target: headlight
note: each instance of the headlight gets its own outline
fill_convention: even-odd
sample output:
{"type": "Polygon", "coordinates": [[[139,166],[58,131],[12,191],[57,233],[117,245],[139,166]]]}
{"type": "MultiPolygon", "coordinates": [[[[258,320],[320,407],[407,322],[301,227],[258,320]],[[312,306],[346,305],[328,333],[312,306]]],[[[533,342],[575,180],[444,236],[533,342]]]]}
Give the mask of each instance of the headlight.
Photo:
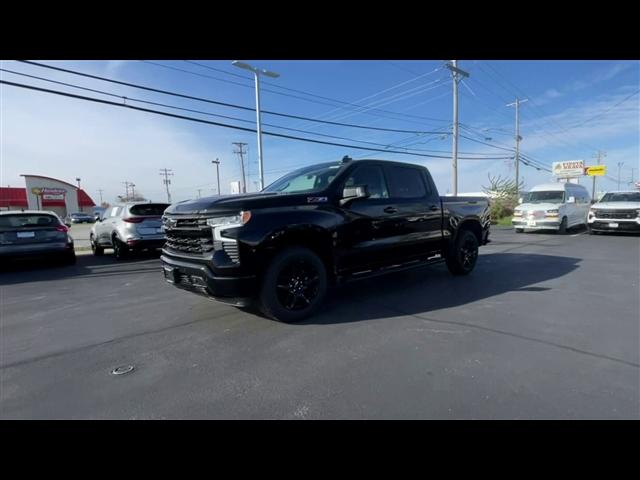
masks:
{"type": "Polygon", "coordinates": [[[637,211],[636,209],[637,217],[640,217],[640,209],[638,209],[637,211]]]}
{"type": "Polygon", "coordinates": [[[544,216],[551,217],[557,217],[559,213],[559,210],[557,209],[546,210],[546,215],[544,216]]]}
{"type": "Polygon", "coordinates": [[[516,216],[522,216],[522,211],[518,210],[515,210],[513,215],[516,216]]]}
{"type": "Polygon", "coordinates": [[[240,226],[246,224],[250,220],[251,216],[251,211],[243,211],[236,215],[221,217],[215,217],[207,219],[207,225],[214,227],[234,225],[240,226]]]}

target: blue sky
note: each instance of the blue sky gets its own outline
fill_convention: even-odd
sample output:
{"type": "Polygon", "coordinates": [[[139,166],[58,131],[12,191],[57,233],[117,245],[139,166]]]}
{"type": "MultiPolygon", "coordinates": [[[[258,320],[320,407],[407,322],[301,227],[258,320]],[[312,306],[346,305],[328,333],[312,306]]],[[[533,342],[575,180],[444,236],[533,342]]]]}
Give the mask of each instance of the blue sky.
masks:
{"type": "MultiPolygon", "coordinates": [[[[240,180],[240,166],[231,142],[248,143],[248,189],[254,191],[258,179],[256,134],[194,123],[2,85],[0,89],[0,185],[22,186],[21,173],[48,175],[71,181],[81,176],[83,186],[97,202],[102,188],[104,200],[111,201],[124,192],[123,180],[136,183],[136,189],[153,200],[166,200],[159,168],[171,168],[174,173],[171,186],[173,201],[214,194],[216,173],[211,160],[220,158],[222,192],[229,192],[229,181],[240,180]]],[[[508,61],[460,60],[458,66],[471,74],[460,87],[459,118],[461,125],[460,156],[483,157],[479,160],[459,160],[459,192],[480,192],[489,175],[514,176],[513,160],[483,158],[509,156],[514,143],[515,109],[505,106],[518,96],[530,99],[521,106],[521,151],[539,164],[550,166],[553,161],[583,159],[591,165],[596,150],[605,150],[609,178],[601,179],[599,189],[615,189],[620,161],[623,182],[640,177],[639,100],[640,65],[638,61],[508,61]]],[[[418,149],[423,154],[449,156],[451,151],[452,82],[443,60],[417,61],[280,61],[241,59],[256,66],[279,72],[278,79],[262,78],[262,109],[337,122],[395,129],[444,132],[440,135],[386,132],[327,125],[263,114],[263,123],[303,130],[307,133],[287,131],[266,125],[264,130],[317,139],[364,146],[360,141],[418,149]],[[368,107],[358,109],[307,94],[349,102],[368,107]],[[330,139],[316,134],[342,136],[351,140],[330,139]],[[305,92],[293,92],[280,86],[305,92]]],[[[44,63],[125,81],[254,108],[255,100],[251,73],[232,67],[230,61],[196,61],[219,70],[215,71],[185,61],[153,61],[166,67],[138,61],[82,61],[44,63]]],[[[267,184],[297,166],[338,159],[347,154],[355,158],[384,158],[421,164],[429,167],[442,195],[451,189],[451,158],[427,158],[299,142],[264,135],[265,180],[267,184]]],[[[247,123],[198,114],[174,112],[255,129],[255,113],[148,92],[11,61],[2,61],[2,68],[135,98],[240,118],[247,123]]],[[[103,95],[0,72],[4,80],[112,100],[103,95]]],[[[527,187],[550,180],[550,174],[521,164],[520,173],[527,187]]],[[[141,105],[171,112],[166,108],[141,105]]]]}

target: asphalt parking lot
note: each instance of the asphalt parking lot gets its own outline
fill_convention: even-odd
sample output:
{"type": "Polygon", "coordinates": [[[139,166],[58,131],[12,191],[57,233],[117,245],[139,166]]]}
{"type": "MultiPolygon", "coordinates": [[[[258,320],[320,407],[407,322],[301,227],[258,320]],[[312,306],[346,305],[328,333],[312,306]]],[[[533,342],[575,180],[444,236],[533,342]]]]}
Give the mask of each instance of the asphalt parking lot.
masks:
{"type": "Polygon", "coordinates": [[[639,316],[640,236],[521,234],[493,228],[491,244],[483,248],[475,271],[468,277],[451,277],[443,265],[361,281],[334,291],[322,313],[296,326],[282,324],[175,289],[163,281],[158,258],[147,256],[120,263],[110,256],[79,255],[75,267],[21,267],[0,273],[0,418],[145,419],[600,419],[640,418],[640,349],[639,316]],[[110,375],[113,367],[135,365],[133,372],[120,376],[110,375]]]}

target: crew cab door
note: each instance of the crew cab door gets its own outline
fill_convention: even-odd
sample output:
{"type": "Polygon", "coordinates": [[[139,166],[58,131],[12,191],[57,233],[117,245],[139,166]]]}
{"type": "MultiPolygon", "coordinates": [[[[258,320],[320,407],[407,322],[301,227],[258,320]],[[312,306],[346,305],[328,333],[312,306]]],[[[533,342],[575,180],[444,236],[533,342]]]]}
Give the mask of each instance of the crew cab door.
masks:
{"type": "Polygon", "coordinates": [[[442,205],[435,186],[424,169],[407,165],[397,165],[391,164],[384,167],[389,186],[390,198],[394,211],[390,214],[394,221],[394,241],[400,249],[400,258],[406,261],[440,252],[442,245],[442,205]]]}
{"type": "Polygon", "coordinates": [[[353,200],[341,207],[346,220],[337,232],[337,243],[338,269],[343,273],[353,273],[375,268],[396,261],[400,255],[400,250],[395,240],[397,219],[394,215],[397,209],[389,198],[389,190],[382,165],[372,164],[355,165],[353,170],[349,173],[340,188],[352,186],[366,186],[370,195],[368,198],[360,198],[353,200]]]}

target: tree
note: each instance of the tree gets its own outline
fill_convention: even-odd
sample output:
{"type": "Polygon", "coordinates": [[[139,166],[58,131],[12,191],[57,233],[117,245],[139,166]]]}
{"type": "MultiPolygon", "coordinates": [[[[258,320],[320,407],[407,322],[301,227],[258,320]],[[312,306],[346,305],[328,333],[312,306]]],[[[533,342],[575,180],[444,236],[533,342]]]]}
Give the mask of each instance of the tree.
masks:
{"type": "Polygon", "coordinates": [[[507,217],[511,217],[518,202],[517,196],[517,192],[521,191],[524,187],[524,182],[520,181],[517,190],[515,180],[505,179],[500,176],[492,176],[488,173],[489,186],[482,186],[483,190],[490,198],[490,213],[492,222],[496,222],[500,219],[507,217]]]}

